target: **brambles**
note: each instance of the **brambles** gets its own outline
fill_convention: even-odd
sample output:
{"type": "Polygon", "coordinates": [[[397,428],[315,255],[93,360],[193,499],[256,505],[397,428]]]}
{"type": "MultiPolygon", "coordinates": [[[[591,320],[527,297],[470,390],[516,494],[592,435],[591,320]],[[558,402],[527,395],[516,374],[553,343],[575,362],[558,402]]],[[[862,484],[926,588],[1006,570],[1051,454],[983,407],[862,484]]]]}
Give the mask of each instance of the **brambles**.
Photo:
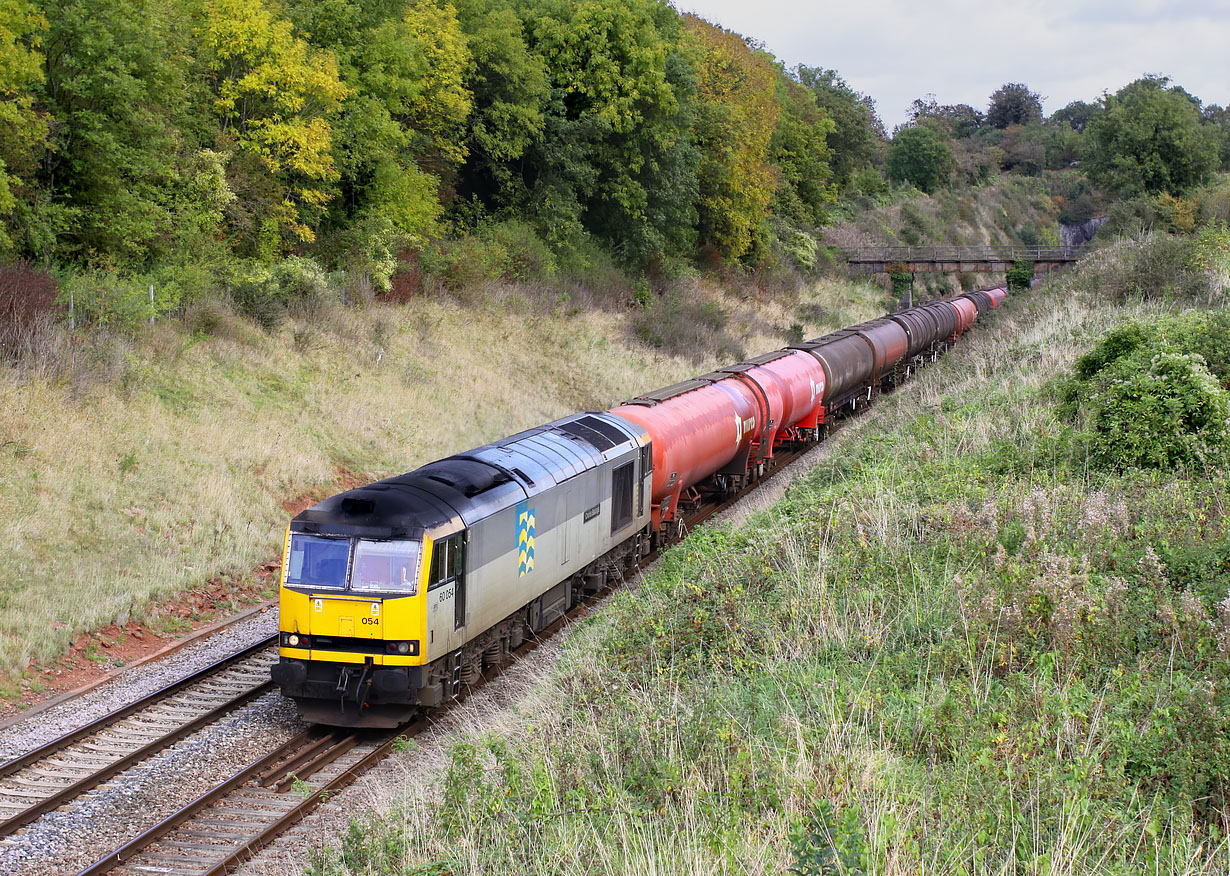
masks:
{"type": "Polygon", "coordinates": [[[55,278],[45,271],[38,269],[27,263],[0,267],[0,361],[12,361],[22,356],[34,358],[44,352],[46,345],[40,342],[50,330],[56,315],[57,284],[55,278]]]}
{"type": "Polygon", "coordinates": [[[1230,348],[1225,344],[1230,332],[1230,316],[1219,313],[1158,321],[1151,324],[1129,322],[1111,331],[1089,352],[1076,361],[1074,378],[1064,389],[1066,409],[1079,414],[1088,438],[1093,463],[1116,470],[1130,467],[1167,469],[1218,464],[1230,449],[1230,394],[1222,383],[1230,372],[1230,348]]]}

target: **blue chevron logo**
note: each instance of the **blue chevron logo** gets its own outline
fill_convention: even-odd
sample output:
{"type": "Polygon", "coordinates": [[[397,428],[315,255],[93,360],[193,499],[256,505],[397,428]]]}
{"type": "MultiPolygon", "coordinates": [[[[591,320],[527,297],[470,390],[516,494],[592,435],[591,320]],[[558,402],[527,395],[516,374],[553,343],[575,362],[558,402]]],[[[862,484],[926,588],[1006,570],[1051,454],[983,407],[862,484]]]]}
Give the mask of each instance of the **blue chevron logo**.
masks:
{"type": "Polygon", "coordinates": [[[528,501],[523,501],[516,506],[516,545],[518,553],[519,569],[519,578],[534,570],[535,526],[535,509],[529,506],[528,501]]]}

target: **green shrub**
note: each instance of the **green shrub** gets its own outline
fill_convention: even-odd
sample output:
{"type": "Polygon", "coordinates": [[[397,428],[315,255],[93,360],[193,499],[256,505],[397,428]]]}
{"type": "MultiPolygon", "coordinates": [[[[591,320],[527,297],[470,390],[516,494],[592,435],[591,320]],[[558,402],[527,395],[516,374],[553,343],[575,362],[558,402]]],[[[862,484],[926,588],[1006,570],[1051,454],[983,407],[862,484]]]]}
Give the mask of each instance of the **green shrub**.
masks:
{"type": "Polygon", "coordinates": [[[638,310],[633,321],[634,333],[638,338],[651,346],[664,349],[699,360],[716,354],[721,359],[739,360],[744,356],[744,349],[727,331],[727,316],[716,302],[676,287],[668,290],[649,305],[638,310]]]}
{"type": "Polygon", "coordinates": [[[1224,222],[1204,226],[1197,235],[1194,243],[1191,261],[1195,269],[1203,274],[1207,282],[1208,292],[1208,303],[1213,304],[1223,299],[1227,290],[1230,286],[1230,228],[1224,222]]]}
{"type": "Polygon", "coordinates": [[[1144,345],[1154,342],[1157,338],[1157,331],[1135,322],[1127,322],[1111,330],[1087,353],[1078,358],[1074,364],[1074,371],[1079,378],[1086,380],[1101,372],[1108,366],[1133,353],[1144,345]]]}
{"type": "Polygon", "coordinates": [[[935,241],[938,237],[937,229],[917,205],[911,202],[907,202],[901,206],[900,215],[902,226],[900,237],[907,245],[918,245],[935,241]]]}
{"type": "Polygon", "coordinates": [[[502,275],[504,279],[525,281],[550,279],[557,271],[557,259],[546,243],[529,223],[511,220],[493,225],[486,234],[494,245],[503,251],[505,263],[502,275]]]}
{"type": "Polygon", "coordinates": [[[1225,459],[1230,446],[1230,346],[1230,314],[1218,312],[1159,319],[1149,323],[1128,322],[1113,329],[1074,363],[1074,377],[1061,388],[1061,413],[1066,417],[1078,416],[1086,431],[1092,462],[1102,467],[1120,470],[1128,468],[1170,468],[1213,463],[1225,459]]]}
{"type": "Polygon", "coordinates": [[[424,269],[436,278],[451,292],[460,293],[498,282],[544,280],[554,276],[558,268],[557,257],[527,222],[509,221],[488,226],[481,230],[454,240],[443,241],[433,250],[427,250],[422,255],[424,269]]]}
{"type": "Polygon", "coordinates": [[[803,270],[810,271],[815,269],[817,260],[818,242],[814,236],[797,228],[783,225],[775,230],[775,239],[779,249],[796,265],[803,270]]]}
{"type": "MultiPolygon", "coordinates": [[[[625,307],[634,294],[633,284],[612,256],[590,236],[574,236],[558,252],[558,274],[586,288],[597,301],[625,307]]],[[[674,260],[663,263],[663,275],[668,279],[686,279],[695,273],[680,262],[674,260]]]]}
{"type": "Polygon", "coordinates": [[[1034,276],[1035,268],[1033,262],[1025,259],[1018,259],[1007,272],[1007,280],[1009,291],[1024,291],[1030,288],[1034,276]]]}
{"type": "Polygon", "coordinates": [[[275,327],[292,307],[314,307],[335,294],[334,286],[326,272],[312,259],[292,255],[271,266],[256,264],[239,273],[231,289],[231,297],[237,308],[267,329],[275,327]]]}
{"type": "Polygon", "coordinates": [[[61,283],[58,302],[67,311],[71,309],[78,326],[90,325],[131,333],[150,320],[177,311],[184,297],[184,287],[178,282],[158,277],[142,275],[125,275],[105,270],[88,270],[70,276],[61,283]],[[152,302],[150,290],[152,285],[153,291],[152,302]]]}
{"type": "Polygon", "coordinates": [[[1074,369],[1078,378],[1088,380],[1112,364],[1141,350],[1146,350],[1146,359],[1161,350],[1200,354],[1206,366],[1224,386],[1230,387],[1230,313],[1219,311],[1156,319],[1146,324],[1132,321],[1126,322],[1112,329],[1087,353],[1077,359],[1074,369]]]}
{"type": "Polygon", "coordinates": [[[891,185],[875,167],[867,166],[855,172],[852,176],[850,182],[850,189],[852,194],[870,199],[879,207],[891,202],[891,185]]]}

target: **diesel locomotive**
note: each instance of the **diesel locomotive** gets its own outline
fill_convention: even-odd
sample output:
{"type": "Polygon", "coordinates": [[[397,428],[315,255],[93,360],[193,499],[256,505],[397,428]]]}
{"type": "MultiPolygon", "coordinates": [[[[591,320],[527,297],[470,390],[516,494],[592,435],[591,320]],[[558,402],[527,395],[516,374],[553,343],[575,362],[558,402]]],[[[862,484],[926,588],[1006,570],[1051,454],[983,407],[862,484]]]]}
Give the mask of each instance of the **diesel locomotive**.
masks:
{"type": "Polygon", "coordinates": [[[934,359],[959,339],[980,315],[1000,305],[1007,293],[999,287],[929,303],[769,353],[630,400],[608,411],[572,415],[388,479],[335,495],[295,516],[286,531],[280,593],[280,655],[271,676],[309,722],[358,727],[391,727],[451,698],[586,597],[635,569],[655,548],[681,537],[685,516],[706,501],[733,496],[770,472],[781,448],[800,448],[820,440],[832,419],[857,409],[934,359]]]}

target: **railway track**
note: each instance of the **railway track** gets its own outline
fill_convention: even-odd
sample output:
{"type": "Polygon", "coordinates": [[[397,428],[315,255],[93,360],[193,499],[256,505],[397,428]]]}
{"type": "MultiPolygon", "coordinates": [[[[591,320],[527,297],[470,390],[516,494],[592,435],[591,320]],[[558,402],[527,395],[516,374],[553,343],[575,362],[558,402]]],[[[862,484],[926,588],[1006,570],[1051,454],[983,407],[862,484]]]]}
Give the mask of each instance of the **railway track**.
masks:
{"type": "Polygon", "coordinates": [[[195,732],[273,688],[268,670],[276,658],[276,636],[269,637],[37,748],[0,765],[0,839],[7,836],[195,732]]]}

